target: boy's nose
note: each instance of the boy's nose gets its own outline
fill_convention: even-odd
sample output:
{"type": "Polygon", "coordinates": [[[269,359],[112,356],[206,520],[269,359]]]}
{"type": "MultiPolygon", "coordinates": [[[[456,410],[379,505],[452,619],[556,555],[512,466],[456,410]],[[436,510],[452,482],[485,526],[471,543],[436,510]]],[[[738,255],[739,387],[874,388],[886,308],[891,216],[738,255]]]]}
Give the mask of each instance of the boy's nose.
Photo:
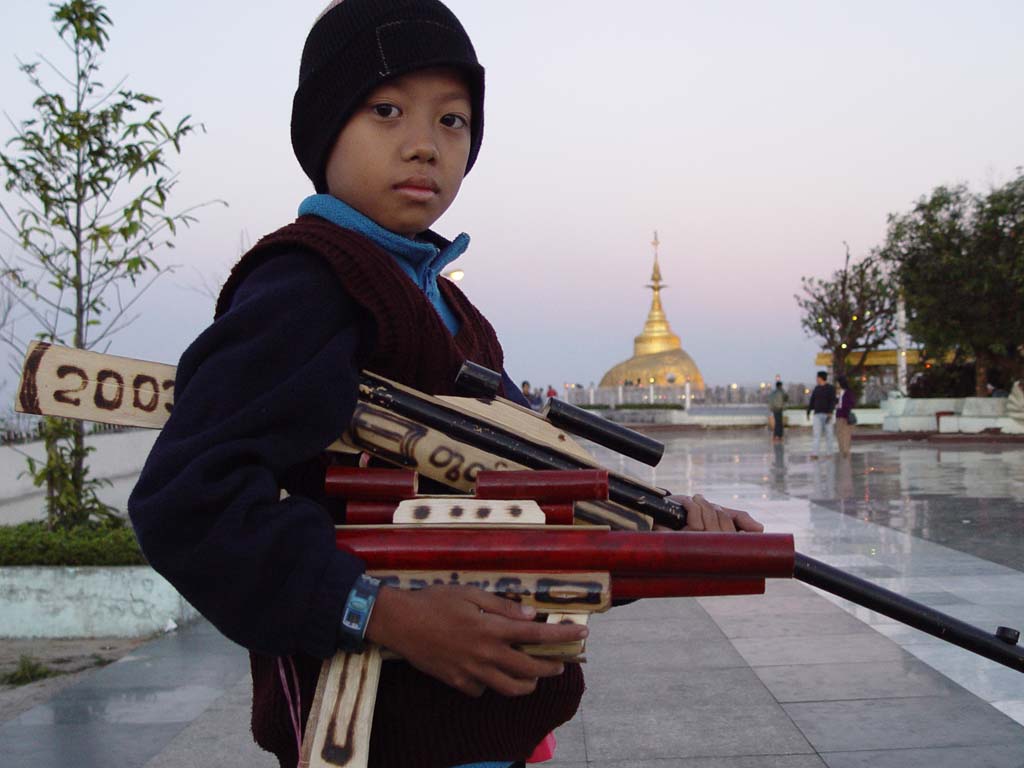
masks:
{"type": "Polygon", "coordinates": [[[420,129],[410,133],[404,145],[402,152],[403,159],[408,161],[429,162],[435,162],[438,156],[438,147],[436,139],[432,131],[428,129],[420,129]]]}

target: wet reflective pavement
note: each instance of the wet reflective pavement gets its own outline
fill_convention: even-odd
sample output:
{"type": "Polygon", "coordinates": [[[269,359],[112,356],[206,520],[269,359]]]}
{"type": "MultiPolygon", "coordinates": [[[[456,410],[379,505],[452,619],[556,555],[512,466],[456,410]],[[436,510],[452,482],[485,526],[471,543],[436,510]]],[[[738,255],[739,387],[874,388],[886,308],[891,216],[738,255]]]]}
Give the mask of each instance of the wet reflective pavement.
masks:
{"type": "MultiPolygon", "coordinates": [[[[588,687],[580,713],[558,732],[560,747],[552,768],[762,768],[957,767],[1023,768],[1024,757],[1024,676],[795,581],[771,581],[765,596],[642,601],[593,618],[586,671],[588,687]]],[[[614,467],[680,493],[704,492],[711,499],[749,509],[774,531],[792,531],[801,551],[982,627],[1024,626],[1024,446],[930,447],[926,444],[856,441],[851,460],[809,460],[810,438],[792,431],[784,447],[772,446],[764,431],[657,433],[669,448],[658,471],[597,452],[614,467]]],[[[249,690],[246,654],[202,622],[147,644],[0,727],[0,766],[175,766],[270,767],[276,762],[253,746],[248,732],[249,690]]]]}
{"type": "MultiPolygon", "coordinates": [[[[597,449],[603,460],[616,462],[617,468],[679,494],[705,493],[714,501],[749,510],[772,530],[794,532],[797,550],[993,633],[999,625],[1024,630],[1024,447],[1021,443],[950,446],[917,441],[856,439],[850,458],[834,456],[812,459],[809,433],[793,430],[782,444],[772,444],[764,431],[659,433],[666,446],[665,457],[656,470],[597,449]]],[[[1019,722],[1024,724],[1024,676],[837,597],[820,594],[1019,722]]]]}
{"type": "Polygon", "coordinates": [[[615,461],[624,470],[678,493],[694,493],[710,487],[732,501],[742,500],[754,510],[760,501],[799,497],[831,510],[1024,571],[1024,443],[953,445],[932,445],[924,441],[856,440],[850,458],[810,458],[811,442],[805,431],[790,431],[785,444],[771,444],[760,431],[663,433],[654,435],[666,443],[666,456],[656,471],[632,461],[615,461]]]}

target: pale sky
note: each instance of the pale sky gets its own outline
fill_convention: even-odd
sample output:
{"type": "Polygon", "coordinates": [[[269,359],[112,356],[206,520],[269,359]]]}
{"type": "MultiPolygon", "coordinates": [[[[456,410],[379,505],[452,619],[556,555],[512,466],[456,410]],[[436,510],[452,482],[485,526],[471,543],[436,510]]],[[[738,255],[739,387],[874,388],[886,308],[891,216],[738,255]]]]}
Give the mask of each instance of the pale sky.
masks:
{"type": "MultiPolygon", "coordinates": [[[[802,275],[826,276],[842,265],[845,239],[857,257],[882,241],[887,213],[904,211],[938,184],[964,182],[979,190],[1006,181],[1024,161],[1024,2],[726,2],[563,0],[450,0],[487,70],[486,129],[480,158],[453,207],[434,227],[448,238],[468,231],[473,244],[457,265],[467,271],[462,286],[500,332],[510,375],[539,384],[595,381],[612,365],[628,357],[649,309],[652,231],[658,229],[667,317],[710,384],[813,379],[815,342],[803,336],[795,300],[802,275]]],[[[303,40],[323,0],[279,2],[108,0],[114,27],[103,69],[108,85],[127,75],[126,86],[162,97],[168,118],[192,114],[208,131],[184,144],[177,208],[219,197],[231,206],[207,208],[164,260],[182,267],[145,297],[143,318],[114,341],[110,352],[173,362],[209,320],[212,302],[193,287],[226,276],[244,233],[252,240],[292,220],[299,202],[313,190],[293,157],[289,141],[290,108],[303,40]]],[[[0,64],[0,109],[16,121],[28,116],[32,94],[14,59],[64,58],[43,0],[5,0],[0,64]]]]}

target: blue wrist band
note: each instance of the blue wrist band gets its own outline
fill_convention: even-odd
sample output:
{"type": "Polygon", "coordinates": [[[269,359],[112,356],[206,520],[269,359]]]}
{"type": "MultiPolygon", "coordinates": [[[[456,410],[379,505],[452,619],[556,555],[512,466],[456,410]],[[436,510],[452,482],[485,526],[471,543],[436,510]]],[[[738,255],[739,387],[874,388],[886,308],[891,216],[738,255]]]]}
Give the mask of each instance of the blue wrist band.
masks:
{"type": "Polygon", "coordinates": [[[338,629],[338,650],[350,653],[361,653],[364,647],[364,637],[381,582],[377,579],[362,573],[357,579],[349,593],[343,609],[342,616],[338,629]]]}

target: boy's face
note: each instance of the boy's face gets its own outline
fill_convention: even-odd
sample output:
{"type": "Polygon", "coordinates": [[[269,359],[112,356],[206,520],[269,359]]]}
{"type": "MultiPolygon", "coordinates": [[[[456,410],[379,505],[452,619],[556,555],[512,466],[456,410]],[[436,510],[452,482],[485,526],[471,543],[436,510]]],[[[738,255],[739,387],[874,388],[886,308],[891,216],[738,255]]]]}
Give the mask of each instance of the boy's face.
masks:
{"type": "Polygon", "coordinates": [[[456,197],[464,176],[470,150],[470,93],[455,69],[433,68],[418,71],[388,81],[374,90],[345,124],[327,160],[326,177],[329,192],[387,229],[410,238],[429,228],[447,209],[456,197]]]}

